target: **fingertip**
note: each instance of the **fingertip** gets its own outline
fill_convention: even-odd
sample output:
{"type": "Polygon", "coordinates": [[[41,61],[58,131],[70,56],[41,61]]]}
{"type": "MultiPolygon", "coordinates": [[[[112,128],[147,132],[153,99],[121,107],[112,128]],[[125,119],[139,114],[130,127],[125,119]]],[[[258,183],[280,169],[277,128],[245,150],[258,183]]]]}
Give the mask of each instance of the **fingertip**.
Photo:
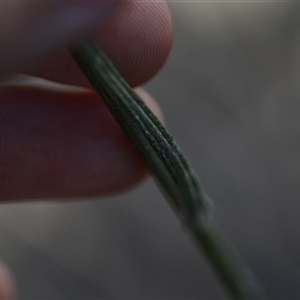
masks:
{"type": "Polygon", "coordinates": [[[119,10],[114,15],[111,21],[106,23],[99,30],[95,30],[91,33],[93,38],[97,41],[102,49],[106,52],[121,74],[133,88],[144,83],[154,76],[160,69],[166,61],[171,49],[173,41],[173,25],[170,11],[166,2],[158,0],[152,1],[129,1],[119,10]]]}
{"type": "Polygon", "coordinates": [[[17,287],[15,279],[10,269],[2,262],[0,262],[0,300],[13,300],[17,299],[17,287]]]}

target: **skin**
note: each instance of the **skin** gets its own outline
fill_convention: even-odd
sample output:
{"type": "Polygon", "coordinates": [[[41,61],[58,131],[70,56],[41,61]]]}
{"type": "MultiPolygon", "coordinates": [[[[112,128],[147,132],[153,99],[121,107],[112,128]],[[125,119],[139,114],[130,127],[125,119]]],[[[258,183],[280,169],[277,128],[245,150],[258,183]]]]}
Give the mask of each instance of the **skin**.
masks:
{"type": "MultiPolygon", "coordinates": [[[[161,116],[158,107],[147,93],[137,87],[153,77],[165,62],[172,44],[172,24],[169,10],[164,2],[146,1],[94,1],[85,3],[77,1],[31,2],[0,2],[0,35],[1,39],[0,56],[1,62],[0,79],[4,81],[11,78],[15,73],[22,73],[41,77],[61,83],[83,87],[82,89],[72,89],[68,87],[63,90],[46,86],[20,85],[0,86],[0,201],[18,201],[36,198],[60,198],[117,193],[131,187],[145,177],[146,173],[145,167],[116,123],[75,64],[66,49],[70,45],[84,34],[91,36],[108,55],[125,78],[155,113],[161,116]]],[[[15,283],[6,267],[0,265],[0,299],[14,299],[16,295],[15,283]]]]}

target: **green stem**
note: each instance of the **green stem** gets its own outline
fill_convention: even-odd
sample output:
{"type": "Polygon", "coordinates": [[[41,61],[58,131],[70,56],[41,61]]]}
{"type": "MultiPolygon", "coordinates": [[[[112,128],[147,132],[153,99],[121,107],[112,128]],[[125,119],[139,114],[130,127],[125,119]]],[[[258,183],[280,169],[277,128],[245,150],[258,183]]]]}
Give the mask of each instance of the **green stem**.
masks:
{"type": "Polygon", "coordinates": [[[198,224],[192,228],[190,233],[197,243],[204,251],[208,259],[217,271],[219,276],[223,283],[223,284],[235,299],[263,299],[267,297],[262,287],[236,251],[231,246],[227,241],[220,233],[213,221],[209,218],[202,217],[201,224],[198,224]]]}
{"type": "Polygon", "coordinates": [[[260,285],[252,273],[242,260],[221,235],[211,219],[210,212],[210,202],[189,162],[183,155],[172,137],[160,122],[124,80],[101,50],[90,39],[85,39],[70,50],[74,58],[93,86],[102,98],[111,112],[130,139],[152,174],[158,183],[168,196],[170,202],[178,216],[181,218],[198,245],[202,248],[227,288],[236,299],[262,299],[266,296],[260,285]]]}

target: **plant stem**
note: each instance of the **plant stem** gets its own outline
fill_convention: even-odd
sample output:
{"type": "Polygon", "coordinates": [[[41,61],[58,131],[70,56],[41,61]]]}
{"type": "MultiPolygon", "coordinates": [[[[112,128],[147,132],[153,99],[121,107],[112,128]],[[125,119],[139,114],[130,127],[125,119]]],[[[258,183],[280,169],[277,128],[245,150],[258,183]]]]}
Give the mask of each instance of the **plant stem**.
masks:
{"type": "Polygon", "coordinates": [[[253,274],[239,256],[220,233],[213,221],[210,213],[211,209],[210,201],[200,184],[195,173],[187,160],[183,155],[172,137],[160,122],[124,80],[101,50],[90,39],[84,39],[70,50],[74,58],[93,86],[127,135],[158,183],[168,196],[169,200],[175,211],[197,243],[203,250],[225,285],[235,299],[265,299],[265,293],[253,274]]]}

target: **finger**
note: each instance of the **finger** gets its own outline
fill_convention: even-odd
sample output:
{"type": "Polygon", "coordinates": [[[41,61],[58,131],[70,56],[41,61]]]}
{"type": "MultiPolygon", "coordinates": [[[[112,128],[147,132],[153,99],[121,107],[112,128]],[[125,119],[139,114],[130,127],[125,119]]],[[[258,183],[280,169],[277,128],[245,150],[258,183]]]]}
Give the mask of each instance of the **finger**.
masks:
{"type": "MultiPolygon", "coordinates": [[[[173,34],[172,22],[170,12],[165,2],[158,0],[153,1],[125,1],[109,21],[102,26],[97,26],[90,34],[93,38],[108,55],[131,86],[137,86],[145,82],[153,76],[158,71],[165,61],[171,49],[173,34]]],[[[58,82],[82,86],[89,86],[89,84],[76,65],[66,49],[63,47],[48,60],[44,62],[37,68],[31,70],[30,74],[46,78],[58,82]]]]}
{"type": "Polygon", "coordinates": [[[0,199],[4,200],[49,197],[72,197],[86,195],[101,195],[120,191],[133,185],[146,175],[146,171],[143,164],[118,125],[95,93],[88,90],[77,92],[53,90],[35,87],[2,87],[0,91],[1,158],[0,165],[0,199]]]}
{"type": "Polygon", "coordinates": [[[96,23],[100,26],[109,16],[114,9],[118,1],[67,1],[59,0],[57,1],[0,1],[0,35],[1,39],[0,54],[1,67],[0,78],[4,78],[13,73],[22,71],[27,67],[39,62],[46,57],[52,52],[59,47],[77,39],[90,27],[96,23]]]}
{"type": "Polygon", "coordinates": [[[9,268],[2,262],[0,262],[0,300],[13,300],[17,298],[17,290],[15,281],[13,276],[9,268]]]}

